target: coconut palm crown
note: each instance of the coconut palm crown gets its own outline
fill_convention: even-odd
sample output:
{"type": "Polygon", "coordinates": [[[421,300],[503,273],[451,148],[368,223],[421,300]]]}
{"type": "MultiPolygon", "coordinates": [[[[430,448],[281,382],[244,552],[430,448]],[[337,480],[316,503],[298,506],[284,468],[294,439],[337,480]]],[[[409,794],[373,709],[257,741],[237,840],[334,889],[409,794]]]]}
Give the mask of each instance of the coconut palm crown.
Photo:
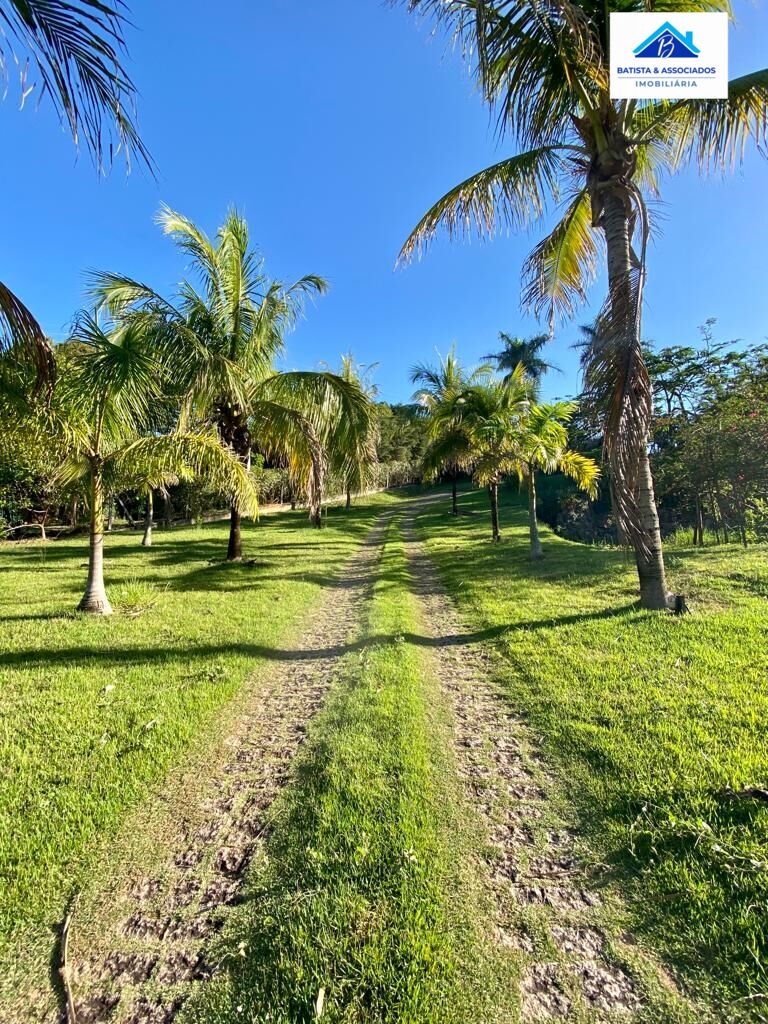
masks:
{"type": "Polygon", "coordinates": [[[500,351],[486,355],[484,359],[495,363],[496,369],[507,374],[505,379],[510,380],[512,371],[521,363],[526,373],[535,387],[539,384],[543,376],[549,371],[556,368],[545,360],[540,354],[542,350],[551,340],[548,334],[540,334],[527,339],[511,336],[504,332],[499,332],[499,339],[503,347],[500,351]]]}
{"type": "MultiPolygon", "coordinates": [[[[273,362],[283,352],[284,338],[303,311],[306,298],[326,291],[325,280],[310,274],[289,285],[267,277],[263,258],[251,247],[247,223],[231,210],[213,241],[189,219],[163,205],[157,218],[165,234],[172,236],[189,261],[193,279],[183,281],[173,303],[142,282],[113,272],[94,275],[91,294],[116,317],[132,324],[163,351],[174,353],[180,427],[197,422],[214,426],[223,442],[248,466],[254,448],[288,465],[295,488],[307,496],[311,521],[318,527],[329,453],[333,453],[334,467],[342,476],[355,471],[364,449],[372,448],[373,405],[357,381],[327,372],[276,372],[273,362]]],[[[228,560],[242,558],[239,509],[232,505],[228,560]]]]}
{"type": "MultiPolygon", "coordinates": [[[[643,607],[664,609],[670,605],[648,457],[648,439],[652,397],[640,341],[643,288],[650,221],[646,198],[658,194],[661,174],[695,162],[703,169],[722,168],[740,161],[747,143],[764,144],[768,127],[768,68],[731,80],[728,100],[612,100],[609,89],[608,40],[610,11],[647,11],[645,0],[453,0],[405,0],[411,10],[430,14],[453,30],[463,46],[487,102],[498,112],[500,134],[510,139],[518,151],[452,188],[421,219],[401,250],[403,261],[423,251],[442,225],[452,235],[493,235],[499,226],[522,230],[556,207],[559,220],[527,257],[523,277],[523,301],[535,314],[548,316],[551,329],[558,316],[570,317],[584,300],[604,251],[607,258],[608,296],[586,363],[585,386],[605,403],[605,454],[610,470],[614,508],[623,538],[634,546],[643,607]]],[[[678,0],[674,11],[731,11],[728,0],[678,0]]]]}

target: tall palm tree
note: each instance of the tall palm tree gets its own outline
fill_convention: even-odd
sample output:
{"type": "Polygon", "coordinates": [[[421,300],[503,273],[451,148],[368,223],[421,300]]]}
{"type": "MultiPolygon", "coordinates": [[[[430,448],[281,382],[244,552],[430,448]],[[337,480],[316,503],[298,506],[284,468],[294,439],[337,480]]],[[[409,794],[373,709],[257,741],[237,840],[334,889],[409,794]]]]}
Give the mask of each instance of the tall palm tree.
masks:
{"type": "MultiPolygon", "coordinates": [[[[439,365],[417,364],[410,371],[411,383],[422,385],[414,392],[412,397],[431,418],[432,428],[451,433],[453,440],[457,440],[454,430],[455,424],[449,422],[449,417],[436,415],[439,409],[448,403],[452,403],[463,388],[479,383],[490,374],[490,366],[482,365],[469,372],[461,364],[456,355],[455,346],[451,346],[445,358],[439,355],[439,365]]],[[[457,459],[453,461],[446,458],[440,468],[449,472],[451,476],[452,492],[452,514],[458,515],[457,482],[458,473],[462,469],[460,454],[463,449],[460,444],[457,449],[457,459]]],[[[448,448],[443,448],[443,453],[447,452],[448,448]]]]}
{"type": "Polygon", "coordinates": [[[152,419],[153,404],[161,397],[161,385],[173,371],[161,358],[161,353],[151,347],[137,322],[129,321],[106,330],[93,315],[84,313],[77,320],[72,340],[79,344],[68,356],[67,369],[54,396],[50,419],[67,438],[68,454],[57,474],[63,484],[86,481],[90,508],[89,567],[87,585],[79,606],[82,611],[99,614],[112,613],[104,585],[103,539],[105,522],[105,495],[117,490],[128,479],[141,478],[147,486],[162,486],[177,476],[201,475],[216,489],[224,493],[247,514],[255,514],[258,508],[258,493],[244,466],[211,430],[184,431],[161,436],[147,436],[145,432],[152,419]]]}
{"type": "MultiPolygon", "coordinates": [[[[558,223],[533,250],[524,269],[523,302],[537,314],[571,315],[582,300],[598,266],[603,240],[607,257],[608,296],[586,364],[586,386],[603,400],[605,455],[610,469],[615,511],[623,537],[634,547],[643,607],[660,609],[670,607],[648,452],[652,396],[640,339],[649,219],[645,197],[657,193],[661,174],[695,161],[701,168],[722,167],[740,160],[747,142],[764,143],[768,134],[768,68],[732,80],[728,100],[611,100],[609,88],[608,39],[610,10],[647,11],[645,0],[419,0],[405,0],[411,10],[428,12],[452,27],[464,45],[487,102],[498,109],[500,125],[520,150],[454,187],[427,212],[406,241],[400,257],[405,260],[425,247],[442,224],[453,235],[473,230],[491,236],[500,224],[516,229],[529,225],[565,196],[558,223]]],[[[729,0],[678,0],[675,11],[730,10],[729,0]]]]}
{"type": "Polygon", "coordinates": [[[531,560],[539,560],[543,554],[538,529],[536,479],[537,470],[546,473],[560,472],[573,479],[579,489],[584,491],[592,498],[597,497],[597,484],[600,474],[599,466],[590,458],[568,449],[568,435],[566,426],[578,407],[576,402],[558,402],[549,404],[537,404],[532,406],[525,417],[521,434],[518,441],[514,468],[521,483],[526,485],[528,496],[531,560]]]}
{"type": "MultiPolygon", "coordinates": [[[[19,78],[22,103],[36,89],[49,99],[77,145],[82,142],[101,171],[120,152],[129,164],[133,156],[151,168],[151,159],[137,131],[135,116],[135,88],[122,65],[127,10],[121,0],[0,0],[0,78],[7,78],[10,67],[21,68],[19,78]]],[[[55,365],[45,334],[32,313],[10,289],[0,282],[0,355],[13,346],[33,363],[37,371],[37,387],[52,382],[55,365]]]]}
{"type": "MultiPolygon", "coordinates": [[[[196,281],[184,280],[173,303],[145,284],[123,275],[108,273],[95,274],[92,293],[98,303],[108,306],[112,314],[132,324],[163,350],[174,354],[181,427],[191,422],[214,426],[222,440],[248,468],[254,448],[287,463],[296,488],[307,495],[312,524],[320,527],[323,492],[329,450],[340,473],[351,472],[372,431],[373,406],[357,383],[327,372],[276,372],[273,361],[283,352],[284,336],[301,314],[306,296],[322,294],[327,287],[322,278],[309,274],[290,286],[266,276],[263,259],[250,246],[247,223],[232,210],[213,241],[187,218],[163,206],[157,218],[165,234],[172,236],[189,261],[196,281]]],[[[227,559],[234,562],[242,558],[240,508],[233,502],[227,559]]]]}
{"type": "Polygon", "coordinates": [[[444,466],[457,466],[472,473],[477,483],[488,488],[493,542],[501,541],[498,505],[498,488],[504,476],[517,471],[519,463],[520,443],[530,406],[528,387],[522,368],[518,367],[507,382],[488,378],[459,386],[446,392],[432,414],[431,432],[434,436],[423,457],[426,477],[435,476],[444,466]]]}
{"type": "Polygon", "coordinates": [[[506,372],[505,380],[509,379],[512,372],[518,365],[522,365],[526,374],[531,381],[534,387],[538,387],[542,377],[550,370],[557,368],[545,361],[540,354],[542,350],[550,341],[549,335],[541,334],[525,339],[511,336],[504,332],[499,332],[499,339],[503,346],[499,352],[488,354],[482,358],[494,362],[498,372],[506,372]]]}

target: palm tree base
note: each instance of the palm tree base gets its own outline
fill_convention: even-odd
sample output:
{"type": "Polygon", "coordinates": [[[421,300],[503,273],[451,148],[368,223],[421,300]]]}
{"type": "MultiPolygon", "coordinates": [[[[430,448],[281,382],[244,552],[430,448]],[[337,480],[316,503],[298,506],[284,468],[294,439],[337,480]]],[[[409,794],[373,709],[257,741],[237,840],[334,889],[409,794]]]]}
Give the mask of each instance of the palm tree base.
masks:
{"type": "Polygon", "coordinates": [[[109,615],[113,614],[113,610],[106,596],[101,597],[86,594],[81,600],[78,606],[78,610],[89,614],[102,615],[109,615]]]}

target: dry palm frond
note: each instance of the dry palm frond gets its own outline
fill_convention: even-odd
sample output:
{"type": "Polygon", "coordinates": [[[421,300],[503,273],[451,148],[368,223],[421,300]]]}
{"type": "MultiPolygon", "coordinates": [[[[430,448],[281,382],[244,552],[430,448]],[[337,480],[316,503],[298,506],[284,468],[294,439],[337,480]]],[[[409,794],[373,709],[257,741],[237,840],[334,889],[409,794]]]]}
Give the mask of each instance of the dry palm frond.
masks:
{"type": "Polygon", "coordinates": [[[56,367],[51,346],[40,325],[30,311],[13,292],[0,282],[0,355],[13,350],[23,361],[32,365],[36,374],[36,392],[45,387],[52,388],[56,375],[56,367]]]}

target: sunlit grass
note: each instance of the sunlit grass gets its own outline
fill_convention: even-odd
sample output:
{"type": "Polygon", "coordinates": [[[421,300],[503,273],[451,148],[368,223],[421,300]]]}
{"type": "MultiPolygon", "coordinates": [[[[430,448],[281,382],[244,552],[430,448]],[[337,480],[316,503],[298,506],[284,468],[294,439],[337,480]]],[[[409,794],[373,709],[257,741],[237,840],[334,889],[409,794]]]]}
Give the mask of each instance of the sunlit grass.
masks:
{"type": "MultiPolygon", "coordinates": [[[[508,698],[527,713],[572,796],[600,858],[632,888],[636,928],[649,932],[688,973],[716,989],[725,1002],[767,990],[768,932],[768,807],[759,801],[732,799],[728,792],[768,783],[768,746],[764,738],[768,712],[768,547],[723,547],[669,551],[668,566],[674,588],[686,594],[693,613],[681,618],[638,610],[634,567],[621,551],[574,544],[545,532],[545,560],[535,567],[529,563],[525,514],[512,490],[505,496],[502,545],[492,546],[484,493],[463,499],[468,515],[457,518],[424,511],[418,523],[451,593],[498,644],[505,660],[500,682],[508,698]]],[[[756,1012],[760,1002],[743,1001],[738,1012],[756,1012]]]]}
{"type": "Polygon", "coordinates": [[[0,545],[3,587],[0,596],[0,738],[3,770],[0,776],[0,954],[17,959],[29,953],[51,956],[53,928],[90,864],[129,810],[205,730],[253,671],[272,665],[301,626],[303,613],[331,586],[345,559],[356,549],[386,495],[349,512],[331,509],[326,530],[312,531],[303,512],[268,517],[244,530],[245,562],[225,564],[228,523],[156,532],[154,547],[141,548],[139,533],[119,533],[106,538],[106,575],[116,614],[103,620],[74,612],[86,575],[87,540],[81,537],[53,542],[0,545]]]}

